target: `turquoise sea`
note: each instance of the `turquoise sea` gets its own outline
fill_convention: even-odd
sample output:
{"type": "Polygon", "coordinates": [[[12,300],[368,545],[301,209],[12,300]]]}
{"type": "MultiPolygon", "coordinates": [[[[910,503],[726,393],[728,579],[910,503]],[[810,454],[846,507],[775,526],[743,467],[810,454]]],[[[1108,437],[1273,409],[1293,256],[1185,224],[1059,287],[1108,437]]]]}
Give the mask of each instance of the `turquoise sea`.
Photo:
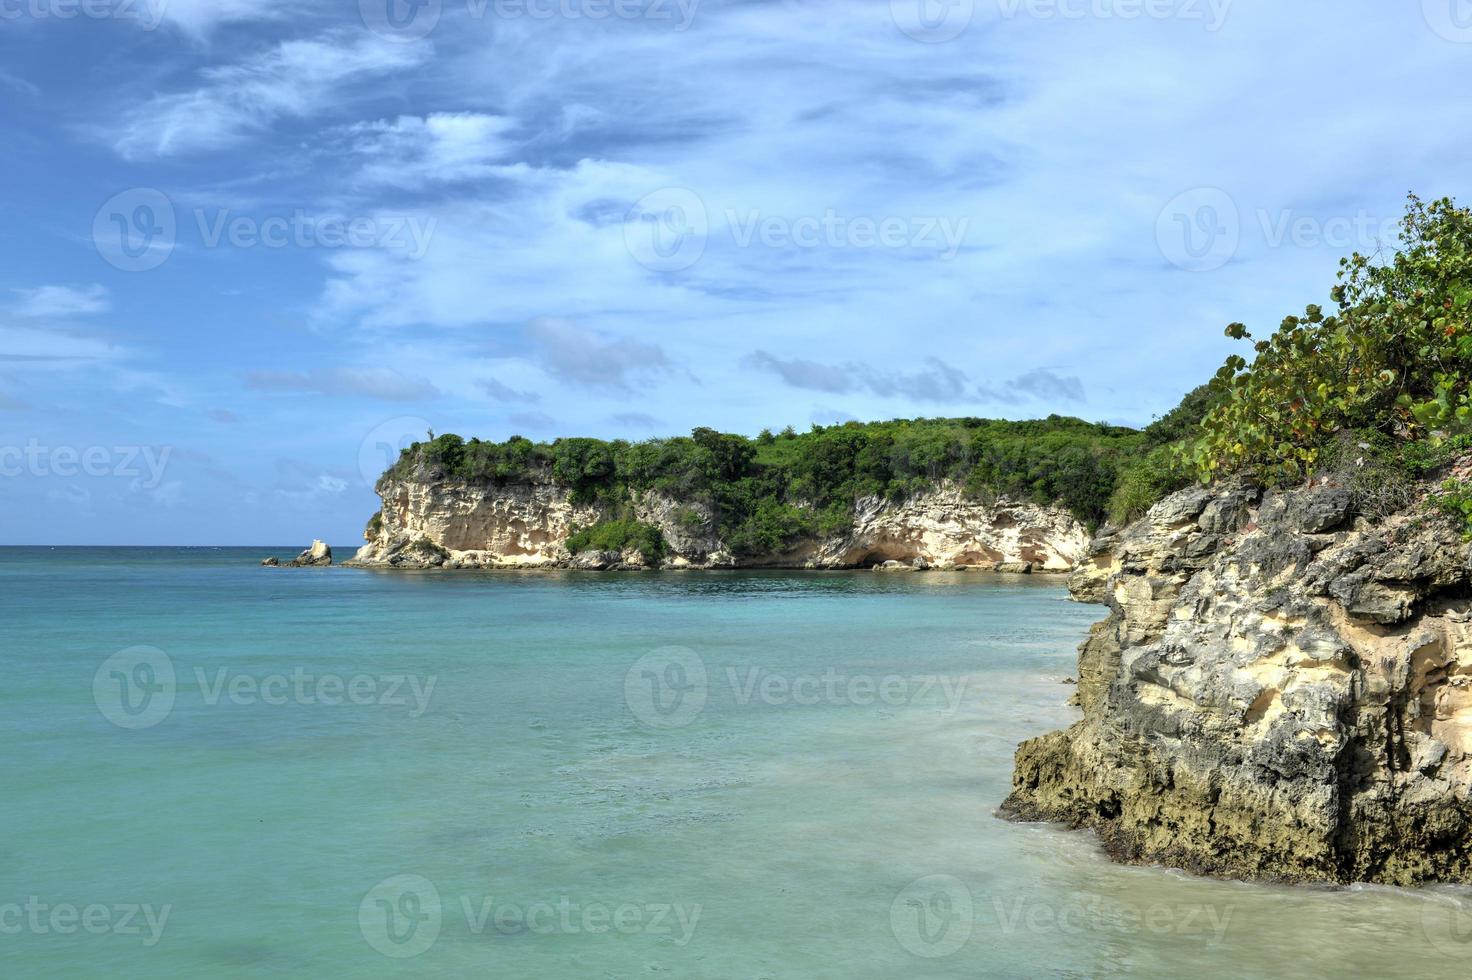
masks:
{"type": "Polygon", "coordinates": [[[1089,835],[996,820],[1017,742],[1068,722],[1075,647],[1100,610],[1068,602],[1060,582],[941,574],[427,574],[255,567],[260,556],[297,549],[0,549],[4,684],[0,686],[0,977],[356,977],[411,976],[686,978],[1467,976],[1472,954],[1472,904],[1465,891],[1272,887],[1200,880],[1173,871],[1111,865],[1089,835]]]}

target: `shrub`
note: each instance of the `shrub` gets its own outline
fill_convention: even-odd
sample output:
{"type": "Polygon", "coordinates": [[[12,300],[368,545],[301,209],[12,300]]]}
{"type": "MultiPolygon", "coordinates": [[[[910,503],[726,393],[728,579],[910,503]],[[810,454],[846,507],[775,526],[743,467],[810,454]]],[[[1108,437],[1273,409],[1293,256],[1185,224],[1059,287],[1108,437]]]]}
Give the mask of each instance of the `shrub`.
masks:
{"type": "Polygon", "coordinates": [[[1108,518],[1111,523],[1122,526],[1142,516],[1156,503],[1170,493],[1188,486],[1193,481],[1189,473],[1176,463],[1171,446],[1159,446],[1143,457],[1128,464],[1121,473],[1109,500],[1108,518]]]}
{"type": "Polygon", "coordinates": [[[1465,540],[1472,540],[1472,483],[1463,480],[1449,479],[1442,484],[1439,495],[1435,498],[1437,509],[1458,519],[1463,526],[1463,536],[1465,540]]]}
{"type": "Polygon", "coordinates": [[[589,550],[606,551],[621,551],[632,548],[641,552],[647,560],[657,560],[666,554],[666,544],[658,527],[634,520],[615,520],[605,522],[574,532],[565,542],[566,549],[574,554],[589,550]]]}
{"type": "MultiPolygon", "coordinates": [[[[1472,429],[1472,215],[1446,198],[1426,205],[1412,194],[1402,226],[1402,247],[1386,265],[1359,254],[1343,260],[1332,298],[1338,309],[1332,316],[1313,304],[1301,316],[1288,316],[1270,338],[1255,342],[1256,358],[1250,366],[1242,356],[1230,356],[1211,383],[1214,400],[1199,435],[1182,453],[1203,480],[1242,469],[1254,471],[1266,482],[1289,483],[1313,471],[1326,440],[1343,429],[1371,429],[1402,440],[1440,440],[1472,429]]],[[[1226,328],[1228,336],[1251,341],[1247,327],[1238,322],[1226,328]]]]}

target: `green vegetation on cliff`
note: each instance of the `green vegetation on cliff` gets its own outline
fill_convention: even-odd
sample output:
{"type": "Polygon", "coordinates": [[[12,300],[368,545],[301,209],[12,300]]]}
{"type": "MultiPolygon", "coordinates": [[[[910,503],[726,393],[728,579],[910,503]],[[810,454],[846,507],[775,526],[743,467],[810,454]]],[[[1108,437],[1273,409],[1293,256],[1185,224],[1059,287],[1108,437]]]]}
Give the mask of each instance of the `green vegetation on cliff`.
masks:
{"type": "MultiPolygon", "coordinates": [[[[1346,433],[1359,433],[1359,441],[1414,466],[1424,463],[1425,450],[1405,448],[1422,442],[1436,446],[1457,435],[1472,432],[1472,213],[1446,198],[1427,204],[1412,194],[1402,225],[1400,248],[1387,262],[1356,253],[1343,261],[1331,295],[1335,313],[1311,304],[1301,316],[1288,316],[1268,339],[1254,341],[1255,360],[1232,355],[1210,383],[1212,405],[1196,438],[1183,443],[1179,457],[1203,480],[1246,469],[1270,483],[1292,483],[1322,468],[1326,449],[1346,433]]],[[[1252,341],[1246,325],[1237,322],[1226,329],[1230,337],[1252,341]]]]}
{"type": "Polygon", "coordinates": [[[603,551],[621,551],[632,548],[642,553],[647,561],[654,561],[663,557],[666,551],[665,541],[659,528],[649,524],[633,520],[615,520],[601,523],[574,533],[565,543],[568,550],[574,554],[590,550],[603,551]]]}
{"type": "Polygon", "coordinates": [[[587,529],[587,547],[633,532],[624,507],[632,491],[659,490],[682,502],[705,504],[715,516],[721,538],[738,555],[776,554],[804,537],[835,532],[849,524],[856,499],[869,495],[897,500],[951,480],[976,497],[1005,495],[1042,504],[1060,503],[1092,527],[1105,518],[1120,478],[1147,452],[1168,442],[1180,421],[1169,416],[1144,431],[1056,416],[1023,422],[974,419],[925,419],[815,426],[808,432],[763,433],[754,439],[699,427],[688,437],[633,442],[572,438],[538,444],[517,436],[498,444],[446,434],[407,449],[393,471],[411,477],[420,469],[467,481],[502,484],[545,474],[570,487],[577,502],[604,502],[617,514],[620,527],[587,529]]]}

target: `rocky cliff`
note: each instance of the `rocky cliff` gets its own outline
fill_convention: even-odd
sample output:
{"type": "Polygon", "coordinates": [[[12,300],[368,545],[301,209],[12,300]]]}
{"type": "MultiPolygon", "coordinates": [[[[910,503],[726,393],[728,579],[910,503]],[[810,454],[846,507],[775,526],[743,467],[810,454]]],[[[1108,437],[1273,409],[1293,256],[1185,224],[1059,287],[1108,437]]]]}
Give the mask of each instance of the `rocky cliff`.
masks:
{"type": "MultiPolygon", "coordinates": [[[[719,536],[711,509],[697,501],[680,501],[654,491],[632,494],[632,517],[659,528],[667,547],[664,568],[855,568],[896,561],[914,567],[986,567],[1021,562],[1042,571],[1066,571],[1085,553],[1090,538],[1083,525],[1063,509],[1006,500],[985,501],[970,498],[954,485],[944,484],[898,503],[879,498],[862,498],[855,505],[852,525],[832,537],[805,539],[781,554],[733,556],[719,536]]],[[[546,477],[490,486],[445,479],[405,479],[389,474],[377,486],[384,506],[369,526],[353,564],[406,567],[641,567],[654,563],[641,553],[568,553],[563,543],[573,532],[613,517],[604,506],[574,504],[569,489],[546,477]]]]}
{"type": "Polygon", "coordinates": [[[1299,881],[1410,883],[1472,880],[1472,550],[1455,524],[1422,501],[1374,524],[1355,515],[1355,495],[1334,485],[1319,485],[1283,494],[1234,483],[1171,495],[1129,528],[1102,532],[1069,581],[1075,597],[1110,609],[1079,650],[1081,722],[1021,745],[1005,815],[1093,828],[1115,859],[1157,862],[1218,876],[1299,881]]]}

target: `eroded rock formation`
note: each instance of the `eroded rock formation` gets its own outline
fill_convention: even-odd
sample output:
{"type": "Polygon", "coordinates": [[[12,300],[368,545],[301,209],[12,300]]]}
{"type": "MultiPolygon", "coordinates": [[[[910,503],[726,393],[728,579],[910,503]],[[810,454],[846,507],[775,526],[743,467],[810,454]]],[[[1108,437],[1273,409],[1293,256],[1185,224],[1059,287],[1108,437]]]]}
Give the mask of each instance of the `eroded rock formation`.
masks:
{"type": "MultiPolygon", "coordinates": [[[[1038,571],[1068,571],[1085,552],[1090,539],[1084,526],[1063,509],[1005,500],[986,501],[969,498],[956,486],[945,485],[898,503],[878,498],[863,498],[856,504],[852,526],[831,537],[807,539],[784,553],[735,557],[718,535],[716,519],[706,505],[653,492],[633,494],[632,517],[661,529],[668,552],[662,563],[667,568],[866,568],[889,561],[921,562],[924,567],[989,567],[1001,563],[1026,563],[1038,571]]],[[[365,533],[366,543],[352,563],[406,567],[540,567],[627,568],[647,565],[646,557],[635,553],[570,555],[563,544],[573,532],[612,517],[602,506],[574,504],[568,489],[548,479],[491,486],[440,479],[400,479],[388,475],[377,486],[384,505],[365,533]]]]}
{"type": "Polygon", "coordinates": [[[1080,649],[1078,699],[1084,718],[1069,728],[1022,744],[1017,753],[1013,792],[1002,808],[1006,815],[1094,828],[1113,857],[1124,861],[1155,862],[1227,877],[1398,883],[1472,880],[1472,608],[1472,551],[1453,522],[1422,502],[1377,525],[1355,517],[1349,491],[1323,485],[1279,495],[1234,483],[1177,492],[1127,529],[1102,532],[1069,581],[1076,598],[1110,607],[1080,649]]]}

